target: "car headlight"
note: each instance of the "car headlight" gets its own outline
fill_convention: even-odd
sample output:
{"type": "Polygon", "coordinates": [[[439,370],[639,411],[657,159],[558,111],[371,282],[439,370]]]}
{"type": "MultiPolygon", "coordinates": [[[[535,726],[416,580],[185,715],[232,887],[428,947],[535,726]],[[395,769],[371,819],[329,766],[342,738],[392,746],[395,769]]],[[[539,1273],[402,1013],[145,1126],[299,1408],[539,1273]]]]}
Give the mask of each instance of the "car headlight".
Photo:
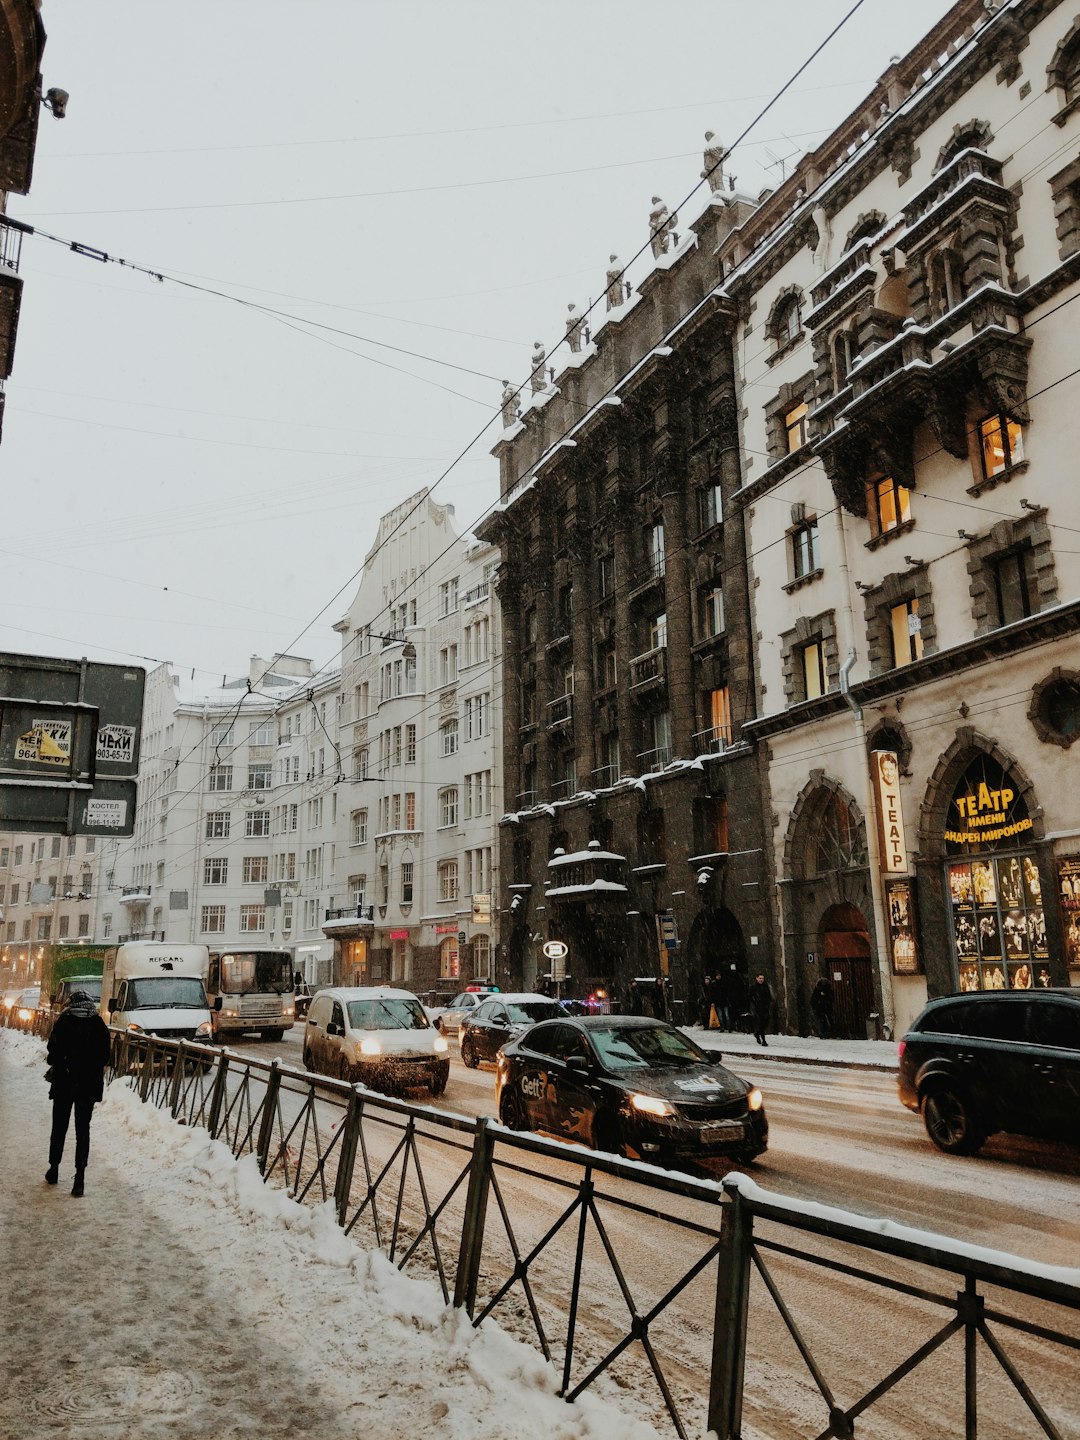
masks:
{"type": "Polygon", "coordinates": [[[294,1007],[288,1006],[283,1009],[283,1018],[294,1018],[294,1007]]]}
{"type": "Polygon", "coordinates": [[[381,1042],[376,1038],[370,1037],[364,1039],[360,1042],[359,1049],[361,1055],[371,1056],[382,1054],[381,1042]]]}
{"type": "Polygon", "coordinates": [[[446,1039],[439,1034],[434,1038],[433,1045],[434,1054],[447,1054],[449,1050],[449,1045],[446,1039]]]}
{"type": "Polygon", "coordinates": [[[19,1010],[18,1014],[18,1018],[24,1021],[31,1019],[32,1012],[28,1009],[24,1008],[19,1010]]]}
{"type": "Polygon", "coordinates": [[[127,1028],[129,1032],[140,1033],[138,1034],[145,1033],[144,1028],[140,1025],[134,1022],[129,1022],[127,1028]]]}
{"type": "Polygon", "coordinates": [[[669,1102],[660,1098],[644,1094],[634,1094],[631,1098],[631,1103],[634,1109],[644,1113],[656,1116],[672,1116],[676,1114],[675,1107],[669,1102]]]}
{"type": "Polygon", "coordinates": [[[238,1018],[239,1014],[238,1009],[232,1008],[224,1008],[221,1013],[225,1017],[234,1018],[238,1018]]]}
{"type": "Polygon", "coordinates": [[[763,1105],[763,1097],[760,1090],[754,1087],[747,1093],[747,1103],[749,1110],[754,1111],[760,1110],[763,1105]]]}
{"type": "Polygon", "coordinates": [[[203,1021],[197,1028],[195,1033],[197,1037],[209,1037],[212,1033],[212,1023],[209,1021],[203,1021]]]}

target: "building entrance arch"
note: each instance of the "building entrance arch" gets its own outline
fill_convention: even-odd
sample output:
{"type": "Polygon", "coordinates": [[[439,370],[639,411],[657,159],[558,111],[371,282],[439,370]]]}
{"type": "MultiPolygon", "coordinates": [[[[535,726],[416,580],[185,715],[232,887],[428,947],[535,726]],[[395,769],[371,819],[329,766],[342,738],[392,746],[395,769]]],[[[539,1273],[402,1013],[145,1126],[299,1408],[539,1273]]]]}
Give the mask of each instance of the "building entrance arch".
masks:
{"type": "Polygon", "coordinates": [[[863,911],[855,904],[845,902],[829,906],[822,915],[819,930],[819,953],[821,957],[821,973],[830,982],[833,998],[832,1016],[834,1033],[837,1038],[867,1038],[869,1019],[874,1009],[874,983],[872,949],[869,930],[863,911]]]}
{"type": "Polygon", "coordinates": [[[749,976],[749,959],[742,927],[732,912],[725,907],[704,909],[695,920],[688,940],[690,996],[701,1000],[701,1014],[692,1016],[694,1020],[708,1025],[708,1007],[719,999],[727,1010],[732,1029],[746,1008],[746,995],[749,976]],[[705,989],[706,976],[719,983],[706,1002],[705,989]]]}

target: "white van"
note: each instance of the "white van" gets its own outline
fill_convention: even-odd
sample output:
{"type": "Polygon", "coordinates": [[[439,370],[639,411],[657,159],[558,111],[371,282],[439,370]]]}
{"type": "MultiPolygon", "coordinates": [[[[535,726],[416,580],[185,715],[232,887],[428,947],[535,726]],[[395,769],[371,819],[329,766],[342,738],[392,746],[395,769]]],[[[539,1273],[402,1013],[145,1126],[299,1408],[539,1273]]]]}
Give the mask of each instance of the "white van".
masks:
{"type": "Polygon", "coordinates": [[[170,1039],[211,1043],[212,1019],[205,988],[209,965],[208,947],[200,945],[177,945],[160,942],[129,942],[109,949],[104,957],[100,1012],[112,1029],[142,1031],[170,1039]]]}
{"type": "Polygon", "coordinates": [[[321,989],[311,1001],[304,1033],[303,1058],[306,1069],[350,1081],[360,1081],[374,1089],[389,1091],[424,1086],[435,1096],[443,1094],[449,1075],[449,1043],[430,1021],[417,997],[409,992],[382,986],[321,989]]]}

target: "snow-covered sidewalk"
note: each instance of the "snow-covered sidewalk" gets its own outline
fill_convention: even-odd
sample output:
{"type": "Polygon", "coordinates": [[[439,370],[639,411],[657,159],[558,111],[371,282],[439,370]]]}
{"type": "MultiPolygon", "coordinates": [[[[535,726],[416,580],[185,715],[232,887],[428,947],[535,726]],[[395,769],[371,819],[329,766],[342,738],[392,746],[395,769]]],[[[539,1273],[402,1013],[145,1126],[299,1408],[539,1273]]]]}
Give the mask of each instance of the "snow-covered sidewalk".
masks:
{"type": "Polygon", "coordinates": [[[860,1040],[826,1040],[810,1037],[766,1034],[767,1046],[759,1046],[751,1034],[705,1029],[700,1027],[684,1026],[684,1030],[706,1049],[719,1050],[725,1058],[750,1055],[767,1059],[890,1071],[897,1070],[898,1052],[896,1041],[860,1040]]]}
{"type": "Polygon", "coordinates": [[[50,1116],[42,1041],[0,1028],[0,1149],[5,1161],[0,1197],[0,1242],[4,1262],[0,1434],[30,1440],[229,1440],[234,1437],[390,1440],[508,1440],[656,1440],[654,1428],[588,1394],[569,1406],[556,1395],[556,1374],[536,1351],[489,1323],[477,1332],[429,1283],[404,1277],[381,1254],[362,1251],[337,1228],[331,1207],[304,1208],[261,1180],[253,1157],[236,1162],[226,1147],[137,1099],[125,1084],[112,1085],[95,1111],[85,1197],[71,1198],[73,1132],[56,1188],[45,1185],[50,1116]]]}

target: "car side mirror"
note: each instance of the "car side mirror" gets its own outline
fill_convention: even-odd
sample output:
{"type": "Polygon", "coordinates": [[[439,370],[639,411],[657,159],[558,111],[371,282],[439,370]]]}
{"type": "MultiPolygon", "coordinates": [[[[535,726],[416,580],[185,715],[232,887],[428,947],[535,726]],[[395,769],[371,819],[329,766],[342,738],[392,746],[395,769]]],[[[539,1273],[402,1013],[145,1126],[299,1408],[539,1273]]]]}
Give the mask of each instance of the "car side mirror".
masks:
{"type": "Polygon", "coordinates": [[[108,1012],[110,1016],[114,1014],[117,1008],[117,1002],[116,998],[110,998],[108,1002],[108,1012]]]}
{"type": "Polygon", "coordinates": [[[581,1055],[569,1055],[566,1060],[567,1068],[579,1074],[587,1075],[591,1069],[590,1063],[588,1059],[581,1055]]]}
{"type": "Polygon", "coordinates": [[[329,1021],[326,1027],[326,1034],[329,1036],[342,1036],[343,1030],[335,1021],[329,1021]]]}
{"type": "Polygon", "coordinates": [[[222,1007],[222,997],[219,995],[215,997],[213,1008],[216,1011],[220,1011],[222,1007]]]}
{"type": "Polygon", "coordinates": [[[701,1047],[705,1055],[712,1061],[722,1064],[723,1058],[722,1052],[718,1050],[709,1048],[701,1047]]]}

